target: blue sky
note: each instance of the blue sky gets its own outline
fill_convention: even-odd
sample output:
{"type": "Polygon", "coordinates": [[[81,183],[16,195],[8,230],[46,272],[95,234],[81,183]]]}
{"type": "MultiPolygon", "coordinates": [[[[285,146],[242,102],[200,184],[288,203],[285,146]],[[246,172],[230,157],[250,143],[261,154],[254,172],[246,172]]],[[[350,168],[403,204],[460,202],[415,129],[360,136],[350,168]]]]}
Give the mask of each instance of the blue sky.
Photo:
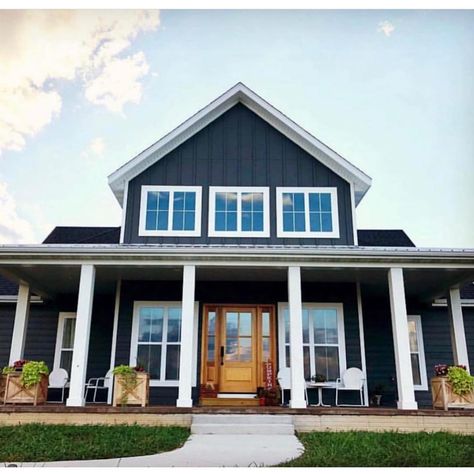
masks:
{"type": "MultiPolygon", "coordinates": [[[[403,228],[418,246],[451,247],[474,247],[474,11],[161,11],[159,20],[125,19],[122,27],[109,28],[106,39],[97,35],[97,27],[79,27],[93,22],[95,13],[81,13],[74,19],[75,37],[60,27],[51,34],[50,18],[8,18],[8,25],[22,33],[20,42],[0,45],[0,57],[13,54],[27,64],[33,56],[33,41],[26,32],[45,30],[43,46],[57,62],[36,58],[34,67],[24,67],[26,80],[36,74],[33,92],[22,93],[23,102],[14,100],[0,108],[0,149],[2,142],[2,109],[11,115],[3,124],[3,148],[0,157],[0,228],[2,242],[40,242],[55,225],[119,225],[121,210],[107,184],[106,176],[240,80],[373,178],[373,185],[357,209],[358,228],[403,228]],[[58,44],[76,44],[78,39],[94,38],[87,42],[89,49],[69,47],[57,53],[58,44]],[[47,99],[31,108],[29,97],[47,99]],[[102,55],[100,48],[108,42],[112,47],[102,55]],[[21,125],[32,121],[29,130],[21,125]]],[[[19,77],[15,76],[8,87],[17,87],[19,77]]]]}

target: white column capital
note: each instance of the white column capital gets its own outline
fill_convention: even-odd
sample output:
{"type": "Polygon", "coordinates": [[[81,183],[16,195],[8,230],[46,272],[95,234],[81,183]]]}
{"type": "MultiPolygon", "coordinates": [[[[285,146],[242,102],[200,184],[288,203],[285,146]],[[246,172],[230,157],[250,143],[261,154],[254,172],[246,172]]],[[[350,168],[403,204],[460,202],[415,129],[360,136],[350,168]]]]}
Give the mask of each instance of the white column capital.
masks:
{"type": "Polygon", "coordinates": [[[90,333],[92,314],[95,279],[95,267],[90,264],[82,264],[81,269],[79,287],[78,300],[72,362],[71,371],[69,396],[66,402],[66,406],[85,406],[84,390],[86,379],[90,333]]]}
{"type": "Polygon", "coordinates": [[[19,287],[15,315],[11,344],[9,362],[11,366],[16,360],[22,359],[24,355],[24,350],[29,316],[30,302],[30,287],[28,283],[21,281],[19,287]]]}
{"type": "Polygon", "coordinates": [[[390,268],[388,272],[388,279],[390,298],[391,316],[393,337],[395,358],[397,377],[398,399],[398,409],[417,409],[417,403],[415,399],[409,340],[408,320],[407,316],[403,272],[402,268],[390,268]]]}
{"type": "Polygon", "coordinates": [[[183,268],[182,312],[181,319],[181,334],[179,380],[178,397],[176,404],[179,407],[192,407],[192,382],[193,360],[193,356],[194,316],[195,290],[195,266],[186,264],[183,268]]]}
{"type": "Polygon", "coordinates": [[[469,373],[469,361],[463,317],[461,302],[460,289],[458,288],[450,288],[447,299],[448,305],[448,311],[450,318],[450,322],[451,338],[454,362],[457,365],[465,365],[467,370],[469,373]]]}
{"type": "Polygon", "coordinates": [[[291,408],[306,408],[305,393],[304,365],[302,327],[302,305],[301,282],[301,272],[299,266],[288,267],[288,297],[290,344],[291,387],[291,399],[290,404],[291,408]]]}

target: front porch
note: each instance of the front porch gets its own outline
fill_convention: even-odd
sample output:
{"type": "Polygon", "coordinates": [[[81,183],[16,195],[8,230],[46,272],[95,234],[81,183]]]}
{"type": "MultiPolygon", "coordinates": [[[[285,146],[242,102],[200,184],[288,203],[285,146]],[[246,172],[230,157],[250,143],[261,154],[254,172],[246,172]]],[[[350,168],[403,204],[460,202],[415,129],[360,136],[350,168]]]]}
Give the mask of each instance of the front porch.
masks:
{"type": "MultiPolygon", "coordinates": [[[[384,385],[381,410],[396,406],[405,411],[430,406],[429,376],[435,363],[461,363],[469,367],[468,349],[459,294],[459,284],[474,277],[472,260],[451,255],[425,260],[413,252],[403,252],[403,257],[368,256],[353,249],[346,256],[298,252],[290,256],[247,254],[243,250],[217,258],[214,252],[184,256],[177,253],[169,255],[150,254],[149,249],[139,258],[135,254],[126,258],[119,249],[112,259],[109,255],[53,257],[0,261],[0,269],[21,281],[15,313],[9,361],[25,358],[46,361],[52,369],[70,360],[70,386],[65,411],[86,405],[84,386],[89,377],[103,377],[111,367],[121,364],[133,365],[144,362],[151,375],[150,407],[139,409],[145,415],[169,405],[199,410],[201,384],[213,383],[222,388],[224,377],[240,379],[240,384],[228,386],[223,392],[249,395],[264,384],[261,362],[271,360],[276,371],[282,367],[292,367],[291,390],[286,395],[292,409],[302,409],[313,415],[318,408],[306,407],[304,380],[322,371],[331,383],[348,367],[359,367],[366,376],[364,391],[366,406],[377,385],[384,385]],[[165,311],[160,332],[167,335],[154,344],[150,335],[147,343],[139,323],[141,307],[150,308],[152,303],[165,311]],[[58,321],[68,313],[75,313],[75,334],[71,347],[58,346],[59,330],[58,321]],[[419,316],[423,326],[424,348],[414,351],[409,340],[411,315],[419,316]],[[241,330],[240,322],[224,331],[226,318],[229,312],[251,322],[241,330]],[[449,310],[431,307],[432,300],[447,293],[449,310]],[[32,291],[43,298],[43,303],[29,306],[32,291]],[[325,317],[328,322],[323,331],[315,321],[327,310],[325,317]],[[179,324],[174,326],[173,319],[167,308],[179,310],[179,324]],[[210,330],[209,316],[214,309],[218,323],[210,330]],[[232,362],[235,370],[230,376],[222,370],[232,362]],[[268,315],[268,330],[263,328],[265,311],[268,315]]],[[[0,413],[29,413],[27,407],[3,407],[0,413]]],[[[325,389],[325,403],[334,405],[334,389],[325,389]]],[[[95,405],[84,410],[103,410],[107,408],[95,405]]],[[[55,412],[61,408],[48,405],[43,408],[55,412]]],[[[269,410],[270,406],[244,409],[269,410]]],[[[310,403],[314,402],[315,393],[310,393],[310,403]]],[[[111,402],[111,390],[104,400],[111,402]]]]}

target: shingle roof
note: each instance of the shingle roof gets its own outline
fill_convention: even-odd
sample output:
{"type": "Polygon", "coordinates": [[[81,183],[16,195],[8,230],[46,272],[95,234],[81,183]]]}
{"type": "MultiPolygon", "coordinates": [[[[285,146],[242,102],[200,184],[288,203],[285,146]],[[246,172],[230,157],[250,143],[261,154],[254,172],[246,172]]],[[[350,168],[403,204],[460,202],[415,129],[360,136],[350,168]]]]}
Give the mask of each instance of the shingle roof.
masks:
{"type": "Polygon", "coordinates": [[[358,230],[358,242],[359,246],[392,247],[415,247],[415,245],[403,230],[367,230],[358,230]]]}
{"type": "Polygon", "coordinates": [[[110,244],[119,243],[120,235],[120,227],[76,227],[58,226],[53,229],[43,242],[45,244],[110,244]]]}

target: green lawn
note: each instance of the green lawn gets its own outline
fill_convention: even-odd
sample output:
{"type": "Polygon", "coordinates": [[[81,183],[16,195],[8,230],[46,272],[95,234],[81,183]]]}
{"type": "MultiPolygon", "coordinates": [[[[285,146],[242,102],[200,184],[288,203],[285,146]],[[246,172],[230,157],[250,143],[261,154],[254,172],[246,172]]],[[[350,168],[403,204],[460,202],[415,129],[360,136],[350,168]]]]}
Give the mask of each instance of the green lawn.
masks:
{"type": "Polygon", "coordinates": [[[38,462],[47,461],[97,459],[146,455],[172,450],[181,446],[189,436],[189,430],[181,427],[152,427],[133,425],[118,425],[114,426],[94,425],[77,426],[64,425],[27,424],[15,426],[0,426],[0,462],[38,462]]]}
{"type": "Polygon", "coordinates": [[[281,466],[288,467],[311,467],[315,466],[334,467],[363,467],[367,466],[378,467],[420,467],[424,466],[455,467],[463,467],[474,466],[474,436],[460,435],[441,433],[391,433],[354,432],[325,432],[303,433],[298,436],[305,447],[305,453],[300,457],[281,466]]]}

